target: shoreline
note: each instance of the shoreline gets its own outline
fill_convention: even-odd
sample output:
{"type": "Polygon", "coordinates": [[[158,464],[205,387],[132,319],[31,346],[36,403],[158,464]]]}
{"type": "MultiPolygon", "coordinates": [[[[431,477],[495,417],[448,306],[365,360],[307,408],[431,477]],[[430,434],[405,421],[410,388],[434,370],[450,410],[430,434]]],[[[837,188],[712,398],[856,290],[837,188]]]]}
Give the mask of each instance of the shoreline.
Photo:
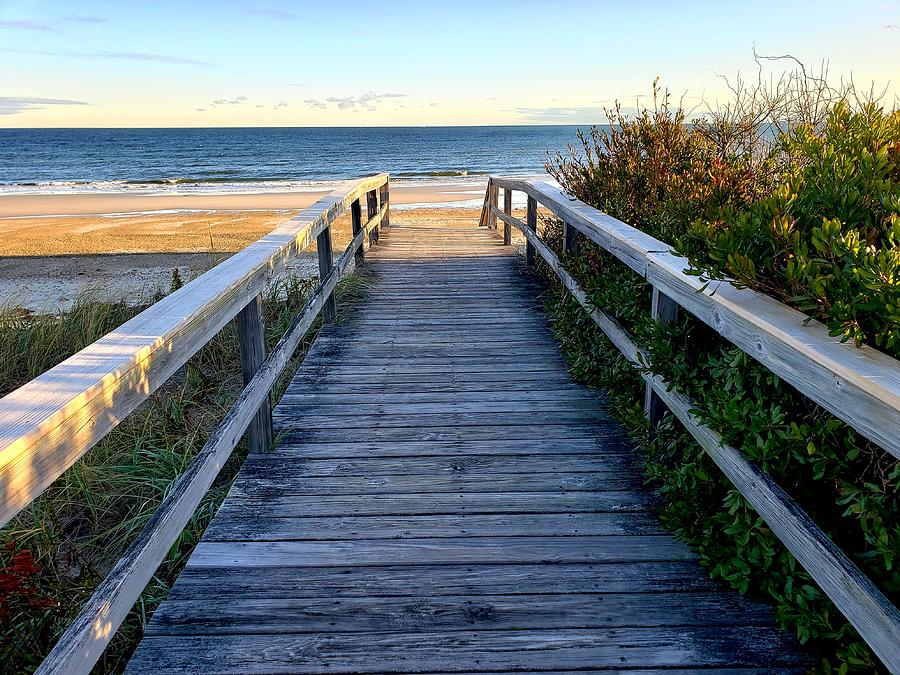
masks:
{"type": "MultiPolygon", "coordinates": [[[[185,194],[141,192],[0,194],[0,220],[24,219],[43,217],[109,216],[127,216],[147,214],[190,212],[301,211],[330,192],[329,191],[220,193],[191,193],[185,194]]],[[[480,207],[485,191],[487,176],[484,181],[450,184],[413,186],[407,185],[391,186],[391,206],[400,208],[458,206],[480,207]]]]}
{"type": "MultiPolygon", "coordinates": [[[[154,213],[111,217],[102,215],[52,216],[0,220],[0,315],[20,312],[45,314],[68,310],[84,294],[107,300],[124,299],[132,303],[151,298],[157,290],[167,290],[176,269],[184,281],[190,280],[261,237],[292,216],[297,210],[231,211],[210,210],[199,213],[154,213]]],[[[477,225],[481,205],[477,208],[442,207],[401,208],[391,213],[392,226],[440,223],[448,227],[471,227],[477,225]]],[[[289,262],[286,272],[302,276],[314,276],[318,271],[318,262],[314,244],[289,262]]],[[[342,214],[331,226],[336,251],[342,249],[353,236],[349,214],[342,214]]]]}

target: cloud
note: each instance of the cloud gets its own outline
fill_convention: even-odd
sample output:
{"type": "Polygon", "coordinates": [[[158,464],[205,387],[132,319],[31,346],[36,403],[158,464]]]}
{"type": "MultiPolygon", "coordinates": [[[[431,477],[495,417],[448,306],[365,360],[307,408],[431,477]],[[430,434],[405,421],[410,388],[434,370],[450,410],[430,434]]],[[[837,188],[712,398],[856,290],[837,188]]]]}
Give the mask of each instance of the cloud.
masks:
{"type": "Polygon", "coordinates": [[[355,97],[329,97],[325,99],[326,102],[336,104],[337,108],[343,110],[354,109],[360,107],[370,111],[374,111],[382,103],[387,99],[402,98],[406,97],[406,94],[398,93],[378,93],[370,91],[355,97]]]}
{"type": "Polygon", "coordinates": [[[352,97],[343,98],[331,97],[326,98],[326,102],[332,103],[336,103],[339,109],[350,109],[355,108],[357,104],[356,99],[352,97]]]}
{"type": "Polygon", "coordinates": [[[59,20],[63,22],[98,24],[99,23],[105,23],[109,20],[104,17],[85,15],[78,15],[74,14],[72,15],[68,15],[59,20]]]}
{"type": "Polygon", "coordinates": [[[59,99],[36,97],[8,97],[0,96],[0,115],[10,115],[19,113],[24,111],[42,109],[49,106],[70,105],[84,106],[90,104],[83,101],[64,99],[59,99]]]}
{"type": "Polygon", "coordinates": [[[324,109],[327,107],[325,103],[319,100],[315,99],[307,99],[302,102],[308,107],[315,109],[324,109]]]}
{"type": "Polygon", "coordinates": [[[516,114],[529,121],[556,122],[564,121],[571,122],[595,121],[606,118],[604,109],[599,107],[549,107],[545,108],[518,108],[512,109],[516,114]]]}
{"type": "Polygon", "coordinates": [[[227,105],[241,105],[247,102],[248,100],[246,96],[239,96],[232,99],[218,99],[214,101],[210,104],[214,106],[227,105]]]}
{"type": "Polygon", "coordinates": [[[18,49],[0,48],[0,52],[50,56],[60,56],[70,58],[103,59],[153,62],[177,65],[186,65],[206,67],[217,67],[213,63],[194,59],[177,57],[161,54],[142,52],[115,51],[111,52],[83,52],[61,51],[23,50],[18,49]]]}
{"type": "Polygon", "coordinates": [[[76,23],[91,24],[104,23],[108,20],[102,17],[85,15],[72,14],[50,21],[24,20],[0,20],[0,29],[6,29],[32,31],[39,32],[60,32],[60,26],[69,23],[76,23]]]}
{"type": "Polygon", "coordinates": [[[31,31],[44,32],[56,32],[57,28],[50,24],[51,23],[29,20],[0,20],[0,29],[10,29],[31,31]]]}
{"type": "Polygon", "coordinates": [[[251,15],[260,16],[280,20],[293,21],[299,18],[295,13],[277,8],[254,8],[248,10],[247,13],[251,15]]]}
{"type": "Polygon", "coordinates": [[[288,107],[287,103],[283,101],[279,102],[273,106],[273,109],[276,109],[288,107]]]}

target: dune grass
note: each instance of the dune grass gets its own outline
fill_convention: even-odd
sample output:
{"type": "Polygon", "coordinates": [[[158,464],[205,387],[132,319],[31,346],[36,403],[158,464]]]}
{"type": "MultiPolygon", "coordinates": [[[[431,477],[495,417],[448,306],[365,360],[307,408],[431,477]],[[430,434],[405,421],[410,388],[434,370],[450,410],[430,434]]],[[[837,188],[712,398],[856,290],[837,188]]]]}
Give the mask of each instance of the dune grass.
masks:
{"type": "MultiPolygon", "coordinates": [[[[87,598],[145,524],[174,481],[183,472],[242,388],[237,330],[232,322],[207,344],[182,369],[1,531],[0,539],[0,673],[31,672],[47,654],[87,598]]],[[[84,347],[146,308],[121,302],[101,302],[87,294],[70,311],[52,316],[32,316],[8,311],[0,315],[0,395],[4,395],[84,347]]],[[[154,608],[159,604],[223,499],[247,451],[242,440],[97,666],[96,672],[121,672],[154,608]]],[[[270,348],[282,336],[318,280],[288,277],[266,291],[263,299],[267,343],[270,348]]],[[[364,292],[368,278],[360,270],[342,281],[337,290],[338,303],[345,305],[364,292]]],[[[318,331],[318,320],[296,352],[292,363],[276,385],[274,395],[278,397],[318,331]]]]}

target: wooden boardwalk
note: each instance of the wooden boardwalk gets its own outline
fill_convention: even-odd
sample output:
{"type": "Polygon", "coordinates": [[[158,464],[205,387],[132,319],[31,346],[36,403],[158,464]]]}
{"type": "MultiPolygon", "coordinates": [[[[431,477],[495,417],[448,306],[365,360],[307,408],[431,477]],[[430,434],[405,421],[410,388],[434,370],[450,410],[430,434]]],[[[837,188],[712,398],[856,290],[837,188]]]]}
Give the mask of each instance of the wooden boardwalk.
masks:
{"type": "Polygon", "coordinates": [[[391,227],[366,257],[376,278],[366,300],[340,324],[324,328],[275,412],[276,451],[252,454],[165,603],[157,610],[130,664],[130,672],[470,672],[623,670],[632,671],[801,672],[808,661],[787,634],[775,628],[770,608],[725,591],[709,580],[687,548],[659,529],[622,428],[610,416],[603,396],[574,383],[542,314],[538,288],[522,274],[517,257],[488,230],[391,227]]]}

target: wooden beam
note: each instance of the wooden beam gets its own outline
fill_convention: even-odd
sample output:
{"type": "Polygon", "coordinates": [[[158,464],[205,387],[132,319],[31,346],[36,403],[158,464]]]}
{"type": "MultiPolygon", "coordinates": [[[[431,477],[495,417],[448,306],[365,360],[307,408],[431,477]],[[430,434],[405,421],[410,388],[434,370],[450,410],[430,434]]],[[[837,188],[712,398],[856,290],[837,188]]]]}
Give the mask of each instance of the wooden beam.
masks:
{"type": "MultiPolygon", "coordinates": [[[[238,315],[238,328],[243,381],[244,386],[248,385],[265,360],[266,350],[261,296],[257,295],[238,315]]],[[[271,445],[273,440],[271,396],[264,399],[248,428],[247,433],[250,452],[265,452],[271,445]]]]}
{"type": "MultiPolygon", "coordinates": [[[[324,280],[331,274],[333,267],[333,247],[330,229],[330,225],[321,232],[317,239],[317,248],[320,283],[324,283],[324,280]]],[[[326,323],[333,323],[336,318],[336,301],[332,294],[326,301],[323,312],[323,321],[326,323]]],[[[359,198],[353,202],[352,207],[353,219],[360,219],[360,205],[359,198]]]]}
{"type": "Polygon", "coordinates": [[[573,254],[577,252],[578,248],[578,239],[579,233],[577,229],[573,227],[567,222],[563,221],[563,248],[566,253],[573,254]]]}
{"type": "Polygon", "coordinates": [[[384,210],[384,215],[382,221],[382,225],[386,228],[390,227],[390,210],[389,212],[390,195],[389,178],[385,176],[385,179],[379,190],[380,196],[380,208],[384,210]]]}
{"type": "Polygon", "coordinates": [[[338,217],[352,202],[371,189],[386,184],[387,175],[383,174],[348,182],[257,241],[162,300],[91,345],[0,400],[0,525],[6,523],[159,387],[260,292],[290,257],[306,249],[328,224],[338,217]]]}
{"type": "MultiPolygon", "coordinates": [[[[506,215],[511,215],[512,211],[512,190],[506,187],[504,191],[503,210],[506,215]]],[[[504,221],[503,236],[503,243],[508,246],[511,242],[511,227],[509,223],[504,221]]]]}
{"type": "MultiPolygon", "coordinates": [[[[651,316],[659,325],[663,326],[678,319],[679,308],[677,304],[654,287],[652,291],[651,316]]],[[[657,427],[665,415],[666,407],[652,386],[647,384],[645,390],[644,412],[651,425],[651,429],[657,427]]]]}
{"type": "MultiPolygon", "coordinates": [[[[351,218],[352,232],[355,237],[362,229],[361,209],[358,201],[351,203],[351,218]]],[[[366,237],[362,246],[360,246],[355,255],[355,260],[357,265],[361,265],[364,263],[365,253],[368,248],[367,244],[368,240],[368,237],[366,237]]]]}
{"type": "MultiPolygon", "coordinates": [[[[526,225],[529,230],[535,234],[536,240],[537,214],[537,202],[530,194],[527,199],[526,220],[526,225]]],[[[533,243],[533,239],[529,237],[526,244],[526,264],[530,266],[534,265],[535,255],[535,248],[533,243]]]]}
{"type": "Polygon", "coordinates": [[[491,209],[488,212],[488,219],[487,226],[492,229],[497,229],[497,218],[493,211],[498,206],[499,194],[499,187],[495,182],[491,181],[489,184],[489,201],[491,209]]]}
{"type": "MultiPolygon", "coordinates": [[[[367,221],[371,221],[378,212],[378,194],[376,190],[373,190],[367,193],[367,221]]],[[[375,226],[370,234],[369,241],[370,246],[377,243],[379,234],[379,230],[377,226],[375,226]]]]}

